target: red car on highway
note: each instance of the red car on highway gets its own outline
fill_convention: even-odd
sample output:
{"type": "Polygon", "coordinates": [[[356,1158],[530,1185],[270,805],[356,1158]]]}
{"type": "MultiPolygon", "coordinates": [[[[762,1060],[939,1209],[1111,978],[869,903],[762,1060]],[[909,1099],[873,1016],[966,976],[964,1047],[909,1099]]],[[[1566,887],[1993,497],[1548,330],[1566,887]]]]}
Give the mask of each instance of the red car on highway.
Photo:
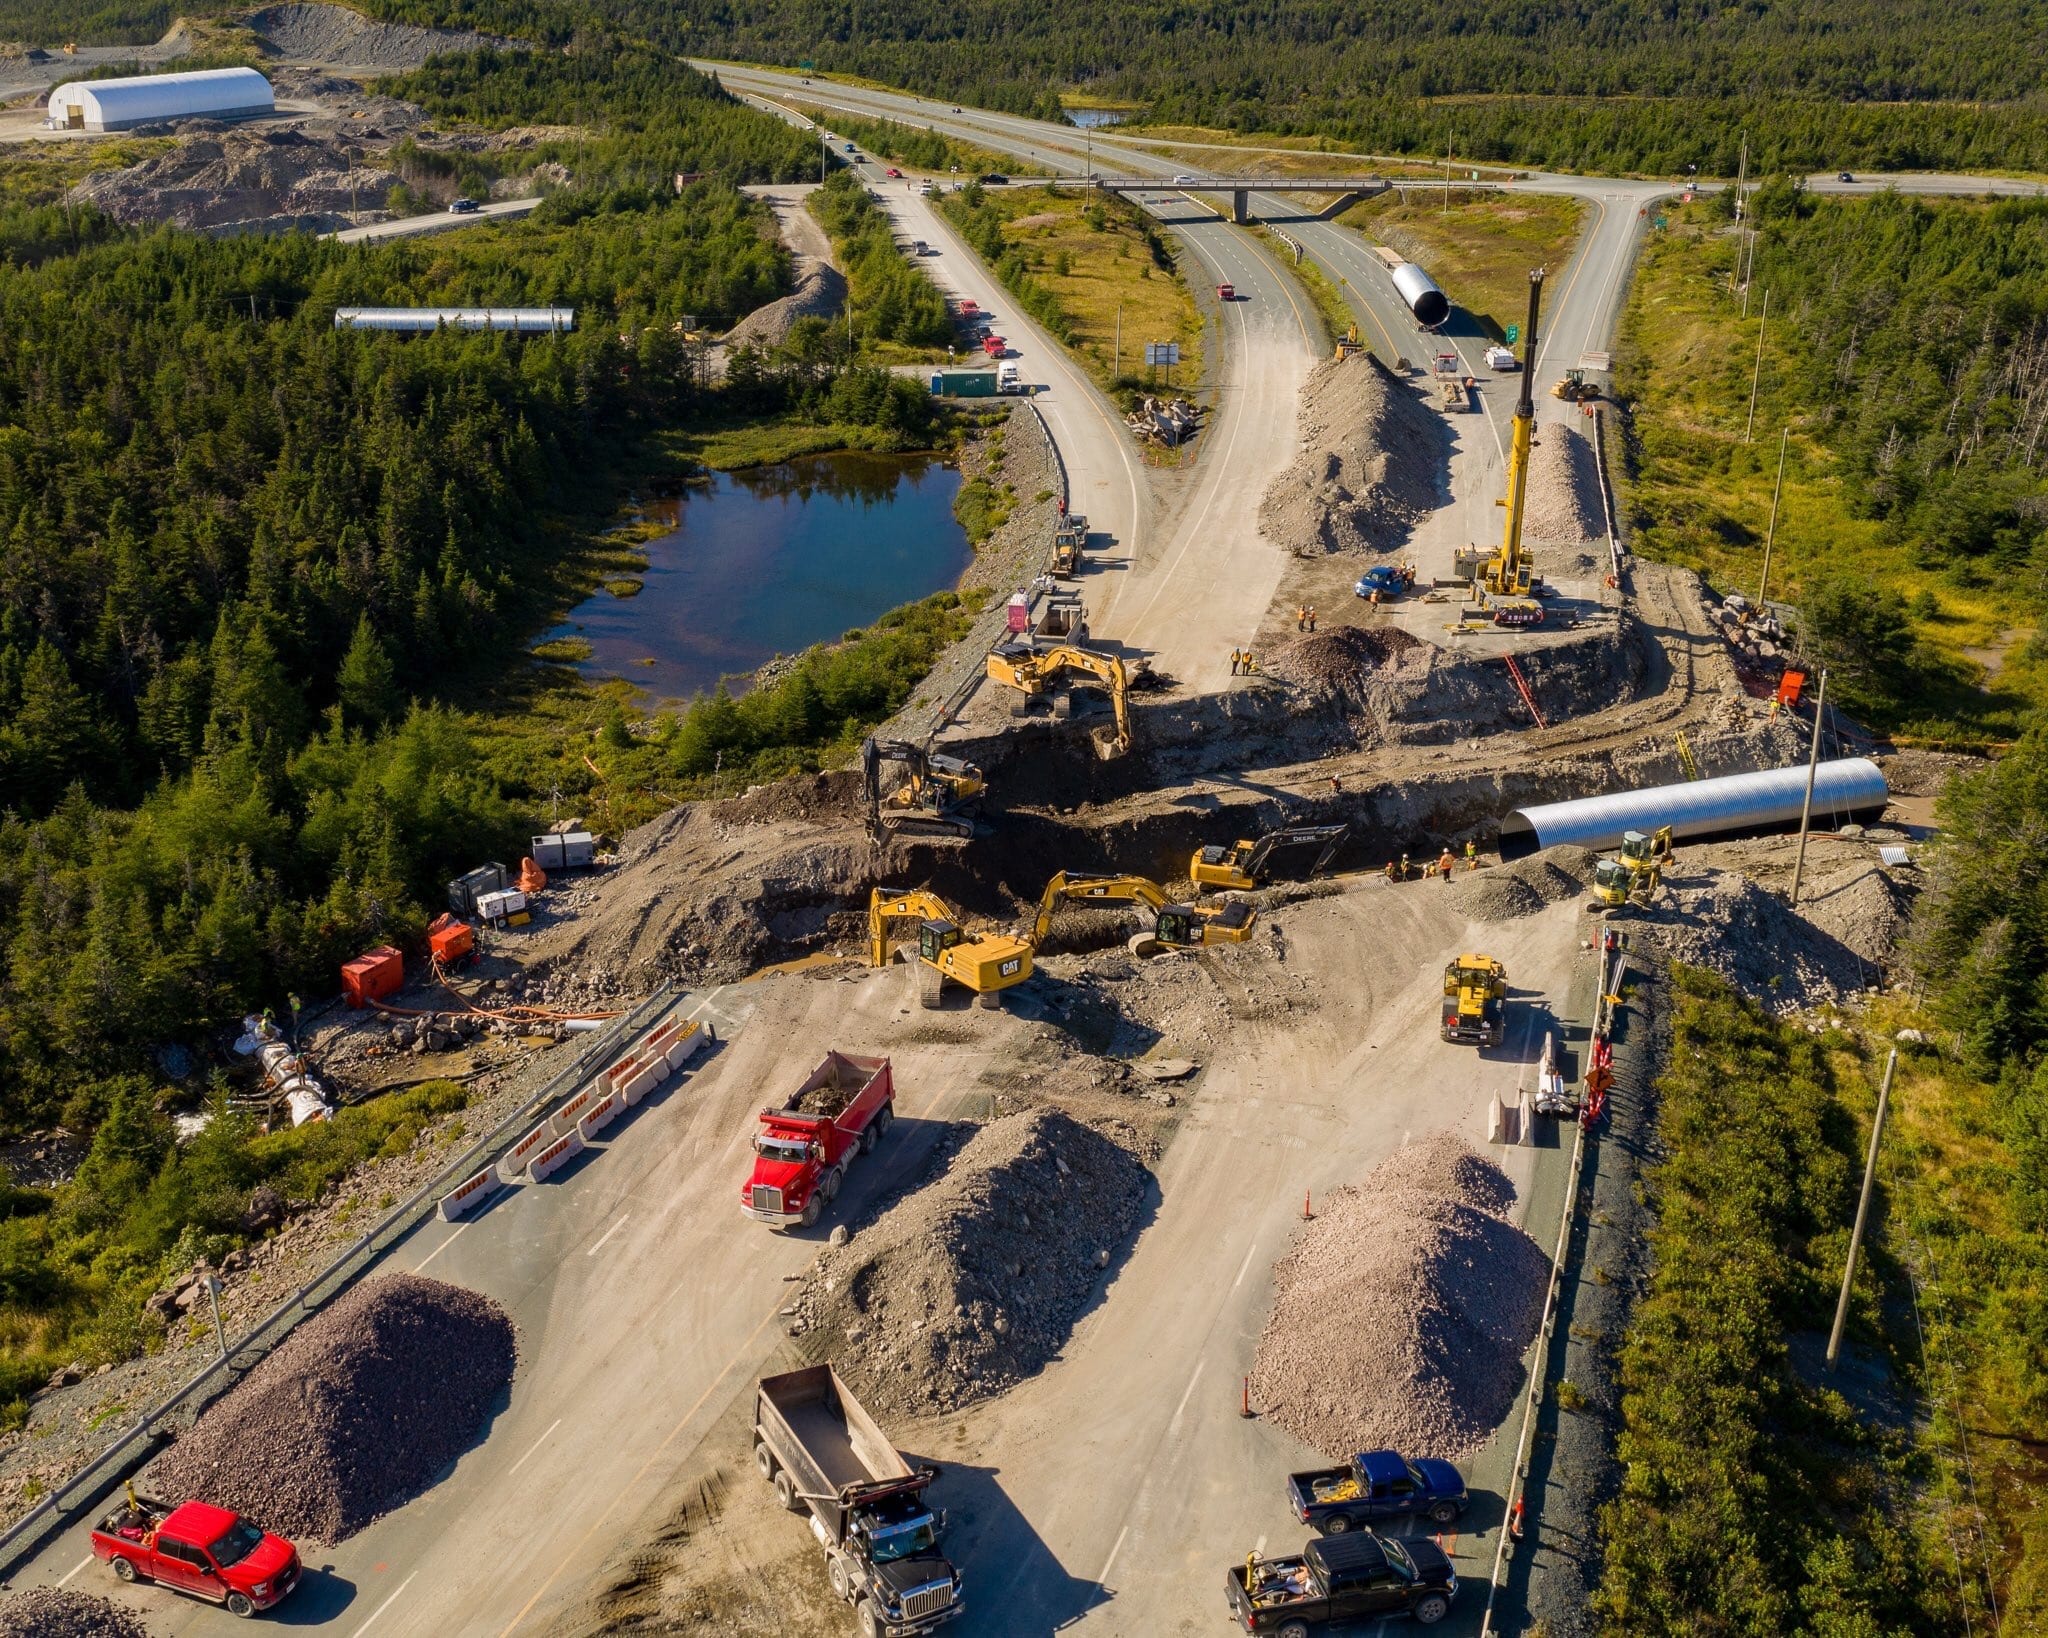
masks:
{"type": "Polygon", "coordinates": [[[900,169],[892,166],[885,168],[885,175],[890,178],[895,179],[901,179],[903,174],[900,169]]]}
{"type": "Polygon", "coordinates": [[[174,1507],[134,1496],[131,1490],[127,1501],[103,1519],[91,1533],[91,1549],[122,1581],[148,1580],[223,1605],[233,1616],[246,1617],[275,1606],[297,1586],[302,1568],[297,1550],[284,1538],[265,1532],[232,1510],[193,1500],[174,1507]]]}

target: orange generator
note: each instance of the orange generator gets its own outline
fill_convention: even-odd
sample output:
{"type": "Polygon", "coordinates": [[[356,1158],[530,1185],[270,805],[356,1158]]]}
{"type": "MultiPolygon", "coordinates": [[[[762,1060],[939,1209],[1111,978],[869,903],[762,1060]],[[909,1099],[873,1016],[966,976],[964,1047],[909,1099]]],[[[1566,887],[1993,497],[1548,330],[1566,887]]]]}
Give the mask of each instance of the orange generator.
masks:
{"type": "Polygon", "coordinates": [[[393,946],[381,946],[350,961],[342,967],[342,986],[350,1007],[359,1009],[398,992],[404,984],[403,958],[400,951],[393,946]]]}
{"type": "Polygon", "coordinates": [[[428,938],[430,949],[435,960],[445,967],[452,966],[475,952],[474,931],[470,924],[444,912],[428,928],[428,938]]]}

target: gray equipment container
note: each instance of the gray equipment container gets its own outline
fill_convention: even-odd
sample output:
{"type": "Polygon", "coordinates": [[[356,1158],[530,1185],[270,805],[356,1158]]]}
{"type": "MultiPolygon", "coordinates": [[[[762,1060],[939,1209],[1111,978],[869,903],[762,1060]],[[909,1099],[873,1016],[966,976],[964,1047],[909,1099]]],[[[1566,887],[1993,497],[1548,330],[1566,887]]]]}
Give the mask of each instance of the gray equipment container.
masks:
{"type": "Polygon", "coordinates": [[[507,872],[503,864],[494,862],[475,869],[449,884],[448,901],[450,910],[459,917],[470,918],[478,916],[477,901],[483,895],[503,890],[508,884],[507,872]]]}

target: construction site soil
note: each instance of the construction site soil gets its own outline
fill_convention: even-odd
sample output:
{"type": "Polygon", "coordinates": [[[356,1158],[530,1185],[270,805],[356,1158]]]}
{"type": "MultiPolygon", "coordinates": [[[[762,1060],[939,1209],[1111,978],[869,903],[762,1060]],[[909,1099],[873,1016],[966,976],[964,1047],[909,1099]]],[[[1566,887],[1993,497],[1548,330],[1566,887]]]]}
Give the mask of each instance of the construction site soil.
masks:
{"type": "Polygon", "coordinates": [[[343,1540],[421,1491],[478,1438],[513,1376],[517,1353],[512,1324],[497,1304],[471,1291],[411,1274],[391,1273],[365,1281],[298,1328],[238,1386],[211,1408],[151,1467],[150,1484],[161,1493],[196,1496],[239,1510],[280,1534],[332,1544],[343,1540]]]}
{"type": "Polygon", "coordinates": [[[1359,353],[1318,364],[1303,385],[1298,421],[1301,448],[1270,486],[1258,513],[1261,531],[1297,557],[1340,552],[1386,552],[1400,548],[1414,524],[1443,502],[1440,474],[1447,464],[1450,435],[1441,416],[1369,354],[1359,353]]]}
{"type": "MultiPolygon", "coordinates": [[[[1530,545],[1565,544],[1597,540],[1605,536],[1599,467],[1592,442],[1573,422],[1552,420],[1538,425],[1529,464],[1523,537],[1530,545]]],[[[1549,573],[1563,572],[1554,565],[1549,573]]]]}
{"type": "Polygon", "coordinates": [[[1273,1266],[1274,1308],[1259,1342],[1250,1388],[1259,1413],[1337,1462],[1358,1451],[1391,1448],[1410,1454],[1455,1459],[1488,1437],[1504,1416],[1523,1377],[1522,1358],[1541,1318],[1548,1260],[1533,1240],[1505,1217],[1515,1190],[1501,1170],[1446,1132],[1397,1151],[1356,1185],[1325,1194],[1290,1251],[1273,1266]]]}
{"type": "Polygon", "coordinates": [[[842,1244],[824,1250],[799,1287],[791,1329],[818,1360],[835,1359],[869,1409],[918,1416],[952,1411],[1007,1389],[1055,1357],[1079,1313],[1135,1230],[1146,1209],[1150,1178],[1129,1146],[1132,1132],[1105,1133],[1052,1108],[1015,1113],[955,1135],[938,1150],[925,1180],[842,1244]]]}
{"type": "Polygon", "coordinates": [[[10,1593],[0,1598],[0,1638],[149,1638],[149,1630],[142,1618],[102,1597],[67,1590],[45,1588],[10,1593]]]}
{"type": "Polygon", "coordinates": [[[287,61],[389,73],[417,69],[433,55],[490,48],[517,49],[524,41],[467,30],[429,28],[374,21],[344,6],[321,4],[286,4],[259,9],[248,17],[245,24],[267,50],[287,61]]]}

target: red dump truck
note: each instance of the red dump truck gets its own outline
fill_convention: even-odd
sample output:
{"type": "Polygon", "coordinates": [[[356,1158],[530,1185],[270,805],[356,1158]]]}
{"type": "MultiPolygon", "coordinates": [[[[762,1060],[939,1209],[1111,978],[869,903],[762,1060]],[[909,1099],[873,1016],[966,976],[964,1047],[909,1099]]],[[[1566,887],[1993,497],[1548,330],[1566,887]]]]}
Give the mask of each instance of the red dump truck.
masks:
{"type": "Polygon", "coordinates": [[[741,1198],[742,1211],[753,1219],[780,1227],[815,1225],[824,1209],[835,1198],[855,1155],[872,1150],[893,1118],[893,1080],[889,1058],[830,1052],[815,1072],[780,1106],[761,1109],[754,1142],[755,1162],[741,1198]]]}

